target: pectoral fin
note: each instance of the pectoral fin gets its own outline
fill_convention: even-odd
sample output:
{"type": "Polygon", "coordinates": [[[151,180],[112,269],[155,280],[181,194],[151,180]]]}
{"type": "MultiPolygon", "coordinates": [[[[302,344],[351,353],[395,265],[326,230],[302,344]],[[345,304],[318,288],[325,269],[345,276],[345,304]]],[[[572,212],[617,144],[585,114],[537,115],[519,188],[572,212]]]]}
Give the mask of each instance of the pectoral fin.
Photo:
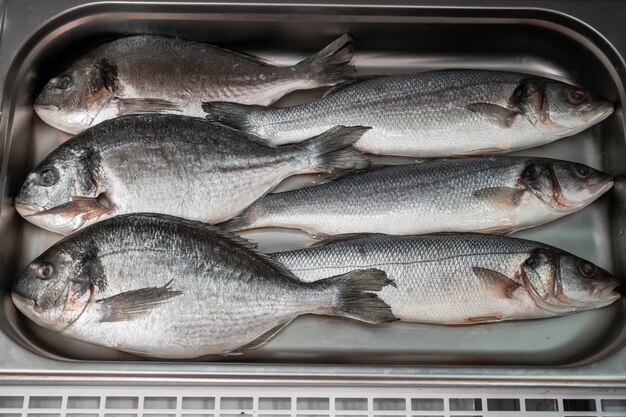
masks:
{"type": "Polygon", "coordinates": [[[320,247],[335,243],[349,241],[354,240],[363,239],[376,236],[384,236],[383,234],[371,233],[352,233],[350,234],[344,234],[324,237],[322,240],[317,241],[309,246],[312,248],[316,247],[320,247]]]}
{"type": "Polygon", "coordinates": [[[73,196],[69,202],[56,207],[31,214],[25,217],[41,216],[44,215],[58,215],[71,218],[77,217],[81,217],[84,221],[99,217],[110,212],[112,209],[112,204],[106,193],[103,193],[96,197],[89,197],[73,196]]]}
{"type": "Polygon", "coordinates": [[[182,110],[179,105],[173,102],[166,100],[154,98],[116,98],[112,101],[118,106],[118,115],[138,114],[149,113],[180,113],[182,110]]]}
{"type": "Polygon", "coordinates": [[[99,322],[110,322],[131,321],[149,312],[170,299],[183,294],[183,292],[178,290],[174,290],[170,287],[172,280],[161,287],[148,287],[124,292],[107,298],[96,301],[102,310],[102,316],[99,322]]]}
{"type": "Polygon", "coordinates": [[[287,321],[279,324],[263,334],[254,340],[236,349],[231,351],[222,353],[222,355],[240,355],[245,351],[251,349],[257,348],[267,343],[271,339],[279,332],[291,322],[291,320],[287,321]]]}
{"type": "Polygon", "coordinates": [[[489,187],[477,190],[472,193],[472,196],[492,206],[504,208],[515,208],[519,205],[523,196],[526,192],[526,190],[512,187],[489,187]]]}
{"type": "Polygon", "coordinates": [[[513,124],[517,116],[521,115],[521,113],[498,105],[487,103],[472,103],[466,106],[466,108],[471,111],[480,114],[497,125],[503,128],[510,128],[513,124]]]}
{"type": "Polygon", "coordinates": [[[329,88],[323,95],[323,97],[330,95],[349,87],[359,84],[363,82],[371,80],[382,77],[379,75],[371,75],[367,76],[360,76],[357,78],[337,84],[329,88]]]}
{"type": "Polygon", "coordinates": [[[501,273],[490,269],[479,267],[472,267],[473,274],[491,289],[492,289],[499,295],[506,298],[512,298],[514,292],[523,285],[513,280],[501,273]]]}

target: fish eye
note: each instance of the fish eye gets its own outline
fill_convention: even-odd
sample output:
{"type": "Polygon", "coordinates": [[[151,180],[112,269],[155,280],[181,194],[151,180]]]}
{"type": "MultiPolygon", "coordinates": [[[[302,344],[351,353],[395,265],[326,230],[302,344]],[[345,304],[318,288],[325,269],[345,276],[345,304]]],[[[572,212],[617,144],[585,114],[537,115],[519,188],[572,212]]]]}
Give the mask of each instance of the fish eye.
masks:
{"type": "Polygon", "coordinates": [[[584,262],[580,264],[579,269],[580,273],[586,278],[591,278],[594,274],[595,276],[596,269],[595,265],[592,264],[588,262],[584,262]]]}
{"type": "Polygon", "coordinates": [[[584,91],[577,89],[570,89],[567,94],[567,99],[570,104],[575,105],[579,105],[586,101],[587,95],[584,91]]]}
{"type": "Polygon", "coordinates": [[[63,90],[66,90],[72,86],[72,80],[71,76],[66,74],[66,75],[61,76],[58,80],[55,85],[55,89],[56,88],[63,90]]]}
{"type": "Polygon", "coordinates": [[[59,181],[59,175],[55,168],[47,167],[42,170],[39,175],[39,184],[45,187],[49,187],[54,185],[59,181]]]}
{"type": "Polygon", "coordinates": [[[55,273],[55,270],[52,264],[48,262],[44,262],[39,265],[39,266],[37,270],[37,275],[39,279],[45,280],[49,279],[53,277],[55,273]]]}
{"type": "Polygon", "coordinates": [[[584,165],[577,165],[574,169],[576,176],[582,179],[586,179],[589,176],[590,172],[589,167],[588,167],[584,165]]]}

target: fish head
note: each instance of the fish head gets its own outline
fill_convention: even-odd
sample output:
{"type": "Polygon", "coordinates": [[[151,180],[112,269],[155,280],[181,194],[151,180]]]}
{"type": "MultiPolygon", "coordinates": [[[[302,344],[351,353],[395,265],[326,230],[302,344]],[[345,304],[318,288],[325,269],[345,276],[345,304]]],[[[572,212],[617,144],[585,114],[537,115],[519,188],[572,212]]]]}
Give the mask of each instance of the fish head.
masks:
{"type": "Polygon", "coordinates": [[[613,103],[599,96],[579,88],[559,82],[550,82],[546,84],[545,100],[547,101],[549,109],[549,118],[551,122],[559,127],[567,134],[573,134],[581,131],[595,124],[604,119],[613,113],[614,107],[613,103]]]}
{"type": "Polygon", "coordinates": [[[556,161],[552,163],[555,181],[558,185],[559,192],[553,196],[553,200],[561,207],[569,207],[575,209],[586,206],[610,189],[613,185],[614,181],[612,176],[583,164],[574,163],[568,162],[556,161]]]}
{"type": "Polygon", "coordinates": [[[26,316],[38,325],[56,331],[61,331],[71,324],[78,318],[93,299],[96,288],[98,274],[92,275],[94,271],[93,264],[94,257],[92,251],[75,244],[70,240],[61,242],[50,248],[27,266],[14,285],[12,292],[12,299],[16,307],[26,316]]]}
{"type": "Polygon", "coordinates": [[[532,122],[534,126],[547,136],[555,139],[575,134],[582,131],[606,118],[614,112],[614,103],[597,95],[576,87],[563,83],[551,80],[530,78],[522,81],[514,93],[512,99],[512,104],[520,109],[525,116],[532,122]]]}
{"type": "Polygon", "coordinates": [[[573,300],[589,307],[586,308],[594,308],[607,305],[620,298],[620,294],[614,290],[620,283],[612,274],[590,262],[570,254],[561,253],[559,262],[561,279],[561,290],[567,299],[573,300]]]}
{"type": "Polygon", "coordinates": [[[554,314],[565,314],[577,311],[582,311],[602,307],[610,304],[620,298],[620,294],[613,290],[620,284],[618,280],[608,272],[587,261],[570,254],[555,249],[539,248],[532,252],[522,266],[522,278],[536,304],[541,308],[554,314]]]}
{"type": "Polygon", "coordinates": [[[582,164],[564,161],[530,160],[526,165],[519,179],[520,184],[530,191],[539,199],[554,210],[561,212],[568,212],[575,211],[589,204],[611,188],[614,182],[613,177],[603,172],[582,164]]]}
{"type": "Polygon", "coordinates": [[[66,234],[72,232],[82,225],[83,221],[80,217],[79,206],[73,202],[78,198],[91,196],[97,194],[93,152],[89,149],[76,151],[61,147],[56,149],[34,169],[27,177],[21,187],[15,199],[15,205],[17,212],[27,220],[36,225],[45,229],[66,234]]]}
{"type": "Polygon", "coordinates": [[[34,104],[34,110],[43,121],[63,131],[74,134],[79,132],[91,126],[98,113],[103,109],[112,97],[110,86],[107,85],[106,78],[98,66],[88,64],[81,60],[78,64],[48,81],[36,98],[34,104]]]}

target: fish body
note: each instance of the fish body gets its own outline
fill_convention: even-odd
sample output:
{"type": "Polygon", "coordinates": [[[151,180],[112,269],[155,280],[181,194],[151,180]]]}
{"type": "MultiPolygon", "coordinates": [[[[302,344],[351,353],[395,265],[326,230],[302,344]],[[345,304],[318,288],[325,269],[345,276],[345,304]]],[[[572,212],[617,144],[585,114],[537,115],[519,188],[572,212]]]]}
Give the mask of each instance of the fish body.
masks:
{"type": "Polygon", "coordinates": [[[613,290],[618,283],[609,273],[586,261],[544,244],[513,238],[476,234],[434,234],[419,236],[398,236],[378,235],[343,237],[317,247],[271,254],[274,259],[283,264],[303,281],[312,281],[325,276],[340,274],[356,268],[375,268],[384,270],[396,285],[386,287],[378,294],[391,307],[394,315],[402,321],[460,325],[507,320],[533,319],[558,316],[605,306],[620,298],[613,290]]]}
{"type": "Polygon", "coordinates": [[[125,213],[148,212],[166,214],[211,223],[219,223],[235,215],[276,186],[285,178],[295,174],[321,172],[365,167],[370,162],[351,145],[365,129],[338,127],[309,141],[282,147],[274,147],[255,137],[224,126],[218,126],[201,119],[174,115],[149,114],[127,116],[107,121],[81,133],[61,145],[42,161],[27,178],[16,199],[17,210],[28,220],[48,230],[66,234],[105,218],[125,213]]]}
{"type": "Polygon", "coordinates": [[[338,86],[336,90],[316,101],[286,108],[270,108],[223,103],[205,103],[204,108],[208,118],[269,139],[277,145],[317,134],[333,125],[358,125],[373,127],[355,145],[367,153],[405,156],[436,157],[492,154],[539,146],[579,132],[607,117],[614,111],[612,103],[586,91],[557,81],[516,73],[480,70],[450,70],[403,75],[383,76],[338,86]]]}
{"type": "Polygon", "coordinates": [[[351,175],[330,183],[266,196],[223,226],[231,230],[241,230],[264,227],[279,227],[300,229],[316,235],[331,235],[353,233],[421,234],[439,232],[477,232],[503,234],[545,223],[581,209],[595,200],[613,185],[612,177],[582,164],[539,158],[501,156],[432,160],[421,163],[386,167],[351,175]]]}
{"type": "Polygon", "coordinates": [[[70,133],[77,133],[104,120],[127,114],[157,112],[202,117],[201,102],[217,100],[243,103],[268,105],[291,91],[330,85],[351,79],[355,70],[349,65],[352,55],[352,41],[346,34],[329,45],[315,56],[290,67],[277,67],[256,58],[202,43],[158,36],[142,35],[122,38],[98,47],[75,62],[65,71],[49,81],[35,100],[35,111],[46,123],[70,133]]]}
{"type": "Polygon", "coordinates": [[[165,216],[141,215],[120,216],[106,220],[61,240],[41,255],[28,266],[15,284],[12,295],[16,306],[35,323],[75,339],[140,355],[164,358],[192,358],[212,354],[235,354],[264,343],[296,316],[307,313],[345,316],[372,323],[395,321],[388,306],[369,291],[377,291],[390,282],[381,271],[357,271],[313,283],[302,283],[282,266],[251,248],[249,243],[208,225],[165,216]]]}

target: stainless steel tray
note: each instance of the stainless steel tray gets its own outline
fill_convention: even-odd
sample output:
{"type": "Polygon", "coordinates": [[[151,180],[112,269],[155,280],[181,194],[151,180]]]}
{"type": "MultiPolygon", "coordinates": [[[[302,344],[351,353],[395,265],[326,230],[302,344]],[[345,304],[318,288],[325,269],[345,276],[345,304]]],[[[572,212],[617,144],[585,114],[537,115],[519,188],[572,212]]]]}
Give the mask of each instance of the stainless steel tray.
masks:
{"type": "MultiPolygon", "coordinates": [[[[415,381],[420,380],[540,383],[626,384],[626,300],[600,310],[555,319],[460,327],[402,324],[384,327],[365,326],[343,320],[302,316],[266,346],[238,357],[213,358],[209,361],[168,363],[151,361],[72,341],[34,326],[16,312],[7,294],[24,265],[60,237],[26,224],[13,210],[12,198],[30,167],[68,136],[43,124],[32,112],[33,95],[47,79],[87,48],[124,34],[155,33],[200,40],[266,57],[286,65],[309,55],[342,33],[350,33],[357,41],[356,63],[361,74],[410,72],[449,67],[504,69],[548,76],[579,85],[623,103],[626,68],[620,55],[597,31],[575,19],[554,11],[528,8],[443,8],[372,6],[217,4],[115,2],[82,5],[79,0],[50,2],[26,0],[5,3],[3,31],[0,46],[0,79],[4,78],[0,134],[2,141],[0,228],[0,260],[2,309],[0,313],[0,378],[20,378],[70,375],[78,379],[150,376],[169,379],[202,378],[307,378],[311,381],[326,379],[415,381]]],[[[522,154],[542,155],[586,163],[618,176],[614,189],[589,208],[554,223],[517,234],[554,245],[591,260],[622,277],[626,276],[624,225],[626,221],[626,186],[624,182],[626,146],[622,111],[620,107],[614,116],[582,134],[522,154]]],[[[303,101],[316,93],[293,94],[281,103],[303,101]]],[[[278,243],[275,235],[263,244],[274,245],[278,243]]]]}

